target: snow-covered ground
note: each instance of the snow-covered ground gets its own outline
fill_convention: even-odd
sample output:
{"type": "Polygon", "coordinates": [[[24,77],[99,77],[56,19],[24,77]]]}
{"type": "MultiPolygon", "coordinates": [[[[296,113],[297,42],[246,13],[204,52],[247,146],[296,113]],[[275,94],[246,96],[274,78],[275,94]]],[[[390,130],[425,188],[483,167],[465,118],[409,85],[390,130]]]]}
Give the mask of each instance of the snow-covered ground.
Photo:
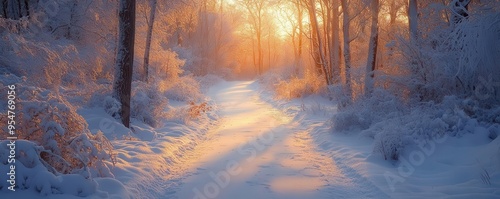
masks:
{"type": "MultiPolygon", "coordinates": [[[[132,122],[132,132],[121,125],[101,109],[83,109],[78,111],[87,121],[92,132],[100,130],[111,140],[115,148],[117,162],[112,168],[114,178],[95,178],[98,192],[86,198],[148,198],[183,199],[286,198],[493,198],[500,198],[500,157],[493,155],[499,153],[500,139],[488,140],[485,129],[478,127],[475,132],[459,138],[449,137],[431,141],[420,148],[413,148],[403,153],[399,162],[387,161],[373,152],[373,139],[355,133],[347,134],[332,132],[330,118],[337,113],[336,104],[322,97],[314,96],[288,101],[276,100],[255,81],[222,81],[210,88],[206,94],[213,110],[201,118],[184,124],[172,122],[155,129],[137,121],[132,122]]],[[[32,189],[19,192],[0,192],[0,198],[40,198],[32,189]]],[[[65,194],[56,194],[44,198],[79,198],[65,194]]],[[[183,106],[185,104],[172,102],[171,105],[183,106]]]]}
{"type": "MultiPolygon", "coordinates": [[[[318,152],[326,154],[336,165],[340,172],[349,178],[353,186],[362,188],[352,195],[342,195],[337,198],[500,198],[500,139],[491,140],[488,136],[488,130],[477,124],[470,133],[459,137],[444,137],[437,139],[429,140],[425,143],[418,143],[404,151],[398,162],[385,160],[379,153],[374,153],[374,140],[354,129],[353,132],[334,132],[330,119],[337,113],[337,106],[330,101],[322,97],[315,95],[301,99],[296,99],[289,101],[275,101],[269,91],[261,90],[261,96],[265,101],[295,117],[294,121],[298,121],[313,140],[311,144],[316,147],[318,152]]],[[[389,120],[386,125],[391,125],[389,120]]]]}
{"type": "Polygon", "coordinates": [[[500,198],[500,180],[499,171],[493,167],[499,166],[500,161],[495,155],[500,145],[498,138],[491,143],[482,128],[478,128],[477,132],[460,138],[446,138],[430,141],[421,148],[415,148],[404,154],[399,163],[386,161],[381,157],[373,154],[373,140],[357,134],[348,135],[333,133],[327,121],[337,112],[335,104],[323,98],[316,96],[285,102],[272,99],[272,94],[264,91],[259,86],[257,82],[223,82],[212,88],[209,95],[220,105],[221,125],[211,131],[210,138],[199,147],[188,153],[187,171],[178,187],[171,188],[172,198],[430,198],[500,198]]]}
{"type": "Polygon", "coordinates": [[[345,197],[354,198],[375,196],[379,198],[386,198],[386,195],[369,182],[357,179],[359,176],[344,172],[349,169],[344,164],[339,164],[318,148],[310,134],[309,129],[291,115],[275,107],[261,98],[258,86],[254,81],[245,81],[241,82],[222,82],[211,89],[210,94],[219,105],[221,121],[219,126],[211,131],[209,139],[194,150],[189,152],[185,166],[188,170],[180,185],[172,189],[172,195],[165,198],[195,198],[199,199],[210,198],[334,198],[345,197]]]}

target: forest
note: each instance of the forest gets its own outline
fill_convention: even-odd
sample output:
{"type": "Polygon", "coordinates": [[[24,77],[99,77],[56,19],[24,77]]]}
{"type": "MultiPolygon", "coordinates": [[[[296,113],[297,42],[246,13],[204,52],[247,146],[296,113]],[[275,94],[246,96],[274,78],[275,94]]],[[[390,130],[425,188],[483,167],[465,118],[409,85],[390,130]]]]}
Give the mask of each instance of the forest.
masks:
{"type": "Polygon", "coordinates": [[[500,0],[143,0],[0,0],[0,198],[246,198],[499,198],[500,174],[500,85],[500,0]]]}

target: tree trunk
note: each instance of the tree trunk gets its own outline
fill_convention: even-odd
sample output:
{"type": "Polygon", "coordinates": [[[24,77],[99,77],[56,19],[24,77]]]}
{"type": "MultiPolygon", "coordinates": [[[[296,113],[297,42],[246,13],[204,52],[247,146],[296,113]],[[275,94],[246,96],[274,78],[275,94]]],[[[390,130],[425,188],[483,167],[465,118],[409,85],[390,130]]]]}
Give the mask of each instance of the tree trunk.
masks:
{"type": "Polygon", "coordinates": [[[77,38],[73,33],[72,27],[76,22],[77,16],[77,12],[76,10],[78,5],[78,1],[74,1],[71,7],[71,12],[68,26],[67,27],[67,33],[66,38],[70,39],[74,39],[77,38]]]}
{"type": "Polygon", "coordinates": [[[118,48],[113,89],[113,95],[121,104],[120,117],[124,126],[128,128],[130,125],[130,109],[131,87],[133,68],[134,49],[135,29],[135,0],[120,0],[119,17],[119,29],[118,48]]]}
{"type": "Polygon", "coordinates": [[[145,51],[144,55],[143,68],[143,81],[148,82],[149,82],[149,57],[150,53],[152,36],[154,24],[156,8],[157,4],[157,0],[151,0],[151,7],[149,19],[148,24],[148,28],[146,38],[145,51]]]}
{"type": "MultiPolygon", "coordinates": [[[[20,12],[22,17],[24,17],[29,16],[29,5],[28,0],[21,0],[20,5],[20,12]]],[[[72,3],[75,5],[77,5],[77,2],[72,3]]],[[[72,12],[74,12],[73,9],[72,12]]]]}
{"type": "Polygon", "coordinates": [[[413,41],[418,38],[418,25],[417,4],[417,0],[409,0],[408,13],[408,19],[411,41],[413,41]]]}
{"type": "Polygon", "coordinates": [[[268,43],[267,47],[268,55],[268,71],[271,67],[271,44],[270,46],[271,41],[270,43],[271,37],[271,28],[269,28],[268,31],[268,43]]]}
{"type": "MultiPolygon", "coordinates": [[[[251,24],[253,29],[255,32],[255,34],[257,42],[257,56],[256,58],[258,60],[253,62],[257,62],[256,66],[259,75],[262,74],[263,62],[262,38],[262,18],[264,13],[263,12],[265,0],[244,0],[246,1],[242,1],[243,5],[247,10],[249,13],[253,23],[251,24]]],[[[255,55],[254,58],[255,59],[255,55]]]]}
{"type": "Polygon", "coordinates": [[[378,41],[378,16],[379,4],[379,0],[372,0],[371,5],[371,24],[371,30],[369,44],[367,61],[366,65],[365,84],[365,95],[369,95],[372,91],[373,90],[374,78],[374,72],[376,68],[377,53],[378,41]]]}
{"type": "Polygon", "coordinates": [[[16,20],[20,19],[21,15],[20,5],[20,1],[18,0],[6,0],[6,5],[5,3],[6,11],[6,18],[16,20]]]}
{"type": "MultiPolygon", "coordinates": [[[[317,45],[315,48],[313,45],[314,51],[314,56],[317,56],[316,61],[315,59],[317,69],[318,69],[322,72],[325,77],[326,84],[328,85],[330,84],[325,64],[325,57],[323,51],[323,44],[319,30],[316,14],[315,4],[314,0],[309,0],[310,6],[310,15],[312,30],[312,34],[316,34],[316,39],[317,45]]],[[[313,43],[315,42],[314,40],[313,43]]]]}
{"type": "MultiPolygon", "coordinates": [[[[396,29],[396,22],[397,14],[398,10],[400,7],[396,5],[396,0],[391,0],[390,6],[389,9],[390,22],[389,25],[389,39],[391,42],[395,42],[396,38],[395,39],[396,29]]],[[[394,52],[394,45],[391,45],[388,50],[388,55],[387,60],[382,61],[384,62],[391,62],[394,52]]]]}
{"type": "Polygon", "coordinates": [[[396,5],[396,0],[391,0],[389,8],[390,23],[391,29],[393,29],[396,27],[392,27],[395,25],[397,14],[398,9],[399,9],[396,5]]]}
{"type": "Polygon", "coordinates": [[[324,29],[325,45],[325,53],[324,53],[327,65],[326,64],[328,74],[328,78],[330,82],[333,78],[333,68],[334,70],[333,63],[333,57],[332,59],[333,48],[332,31],[332,23],[331,25],[332,18],[332,14],[331,5],[329,4],[329,0],[324,0],[323,2],[325,8],[323,11],[323,16],[324,26],[323,24],[324,29]],[[326,17],[324,13],[324,12],[326,12],[326,17]]]}
{"type": "Polygon", "coordinates": [[[7,18],[6,13],[6,7],[4,5],[4,0],[0,1],[0,18],[7,18]]]}
{"type": "Polygon", "coordinates": [[[343,36],[344,50],[343,48],[344,53],[345,75],[345,91],[348,96],[348,97],[350,101],[352,96],[351,79],[350,73],[351,65],[350,50],[349,27],[350,25],[349,12],[347,0],[341,0],[341,4],[343,13],[343,36]]]}
{"type": "Polygon", "coordinates": [[[258,55],[259,75],[262,75],[263,71],[263,60],[262,43],[262,20],[261,11],[259,8],[258,19],[258,30],[257,34],[258,50],[258,55]]]}
{"type": "Polygon", "coordinates": [[[339,31],[339,14],[338,10],[339,6],[338,4],[338,0],[332,0],[332,8],[331,29],[331,41],[332,45],[330,54],[331,60],[330,59],[332,70],[332,83],[335,82],[339,82],[336,80],[340,79],[340,43],[339,36],[340,38],[339,31]]]}
{"type": "MultiPolygon", "coordinates": [[[[300,0],[295,0],[294,3],[296,7],[297,11],[297,21],[298,25],[297,42],[297,48],[294,61],[295,63],[295,74],[298,75],[299,73],[299,67],[301,66],[302,62],[302,45],[303,39],[302,41],[303,34],[302,36],[303,30],[303,9],[301,5],[300,4],[300,0]]],[[[295,35],[295,30],[294,33],[295,35]]]]}
{"type": "MultiPolygon", "coordinates": [[[[310,31],[311,45],[310,47],[312,52],[312,56],[314,63],[315,69],[317,74],[321,75],[322,74],[321,65],[320,52],[318,52],[319,46],[318,40],[316,32],[318,32],[317,26],[314,25],[314,21],[316,21],[313,16],[315,16],[313,13],[314,8],[313,5],[307,5],[308,7],[308,12],[310,24],[310,31]]],[[[311,3],[310,1],[309,4],[311,3]]]]}
{"type": "Polygon", "coordinates": [[[255,41],[253,37],[252,38],[252,54],[253,62],[255,69],[256,72],[258,73],[259,68],[258,68],[256,56],[255,45],[255,41]]]}
{"type": "MultiPolygon", "coordinates": [[[[223,8],[224,3],[223,0],[221,0],[220,3],[218,21],[219,19],[217,34],[216,32],[215,38],[213,54],[212,58],[213,58],[216,67],[221,67],[223,63],[221,63],[221,58],[224,56],[222,52],[223,45],[224,41],[223,43],[224,22],[223,18],[224,14],[224,6],[223,8]]],[[[215,23],[214,21],[214,25],[215,27],[215,23]]]]}
{"type": "Polygon", "coordinates": [[[303,9],[301,7],[299,3],[297,3],[298,11],[298,25],[299,29],[298,36],[298,55],[301,59],[302,55],[303,37],[302,33],[304,32],[303,29],[303,9]]]}

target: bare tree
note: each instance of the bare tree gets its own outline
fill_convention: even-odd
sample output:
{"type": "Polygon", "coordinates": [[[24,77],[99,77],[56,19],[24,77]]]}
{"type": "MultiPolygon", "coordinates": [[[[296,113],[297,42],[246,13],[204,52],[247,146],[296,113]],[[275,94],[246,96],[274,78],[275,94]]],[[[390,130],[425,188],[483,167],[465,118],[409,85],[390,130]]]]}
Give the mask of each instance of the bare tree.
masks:
{"type": "Polygon", "coordinates": [[[351,67],[350,46],[349,28],[350,24],[350,20],[349,9],[347,0],[341,0],[341,3],[343,15],[343,42],[344,46],[343,51],[344,56],[345,74],[345,92],[350,96],[352,92],[351,83],[350,71],[351,67]]]}
{"type": "Polygon", "coordinates": [[[408,11],[408,19],[410,34],[411,40],[413,40],[417,38],[418,36],[418,28],[417,9],[417,0],[409,0],[408,11]]]}
{"type": "Polygon", "coordinates": [[[252,20],[252,21],[251,25],[256,35],[257,45],[257,60],[255,63],[258,70],[259,74],[262,74],[263,66],[263,57],[262,40],[263,26],[262,22],[266,5],[267,5],[265,0],[243,0],[242,3],[249,13],[252,20]]]}
{"type": "Polygon", "coordinates": [[[365,85],[365,95],[369,95],[372,92],[373,88],[374,80],[373,81],[374,76],[374,72],[376,68],[377,57],[378,37],[379,30],[378,29],[378,24],[379,4],[379,0],[372,0],[371,3],[370,10],[371,8],[371,28],[369,44],[368,51],[368,55],[366,64],[365,85]]]}
{"type": "Polygon", "coordinates": [[[332,7],[331,18],[329,19],[331,28],[331,34],[329,49],[330,47],[330,62],[332,74],[332,80],[331,78],[332,83],[339,79],[340,75],[340,44],[339,23],[339,4],[338,0],[331,0],[332,7]]]}
{"type": "Polygon", "coordinates": [[[311,33],[313,52],[313,56],[318,74],[322,74],[325,76],[325,80],[328,86],[330,83],[326,69],[326,63],[323,46],[323,42],[321,37],[321,33],[319,32],[319,28],[317,19],[316,14],[316,5],[314,0],[309,0],[309,6],[308,4],[311,27],[311,33]]]}
{"type": "Polygon", "coordinates": [[[0,18],[4,18],[8,19],[17,20],[23,17],[28,17],[33,10],[31,10],[37,3],[37,2],[25,0],[0,0],[0,18]]]}
{"type": "Polygon", "coordinates": [[[151,0],[150,2],[151,8],[148,22],[148,26],[146,40],[144,57],[143,66],[143,81],[148,82],[149,80],[149,57],[151,46],[152,35],[156,9],[157,4],[157,0],[151,0]]]}
{"type": "Polygon", "coordinates": [[[302,0],[290,0],[290,5],[288,5],[293,12],[284,12],[285,16],[292,26],[291,30],[288,34],[290,37],[292,42],[294,57],[293,66],[295,75],[297,75],[299,71],[299,67],[302,63],[302,59],[303,37],[303,25],[304,9],[302,5],[302,0]]]}
{"type": "Polygon", "coordinates": [[[119,26],[118,49],[117,53],[115,73],[113,89],[113,95],[121,104],[120,117],[124,126],[129,127],[130,125],[130,109],[131,87],[133,67],[134,50],[135,28],[135,0],[121,0],[119,10],[119,26]]]}

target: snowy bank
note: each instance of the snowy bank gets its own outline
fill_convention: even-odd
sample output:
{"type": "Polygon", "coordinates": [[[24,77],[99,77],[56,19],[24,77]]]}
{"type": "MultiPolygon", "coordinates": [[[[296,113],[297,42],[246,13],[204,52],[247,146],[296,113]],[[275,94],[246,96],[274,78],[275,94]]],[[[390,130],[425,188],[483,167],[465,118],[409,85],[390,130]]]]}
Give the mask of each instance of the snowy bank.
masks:
{"type": "Polygon", "coordinates": [[[293,116],[313,138],[317,147],[332,158],[337,163],[340,170],[352,179],[357,186],[362,186],[364,191],[358,196],[373,198],[500,198],[500,139],[495,139],[498,132],[498,125],[494,124],[498,116],[497,109],[481,110],[468,100],[462,101],[449,96],[444,103],[419,105],[401,110],[405,106],[396,102],[390,95],[383,95],[363,103],[339,110],[336,103],[317,95],[312,95],[298,99],[277,101],[269,91],[262,89],[262,99],[293,116]],[[466,108],[476,111],[477,117],[463,113],[466,108]],[[388,150],[396,150],[399,154],[391,154],[388,150]],[[398,160],[390,160],[392,155],[398,160]],[[443,136],[431,137],[436,134],[443,136]]]}

